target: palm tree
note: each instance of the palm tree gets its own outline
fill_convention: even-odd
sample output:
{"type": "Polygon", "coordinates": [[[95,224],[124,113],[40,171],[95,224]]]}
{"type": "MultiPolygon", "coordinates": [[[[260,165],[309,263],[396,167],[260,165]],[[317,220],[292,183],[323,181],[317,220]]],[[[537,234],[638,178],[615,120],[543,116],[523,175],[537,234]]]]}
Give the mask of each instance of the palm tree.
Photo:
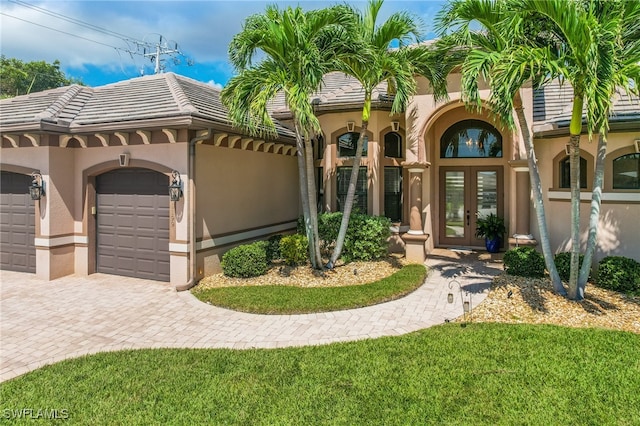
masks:
{"type": "Polygon", "coordinates": [[[537,35],[547,40],[547,46],[519,49],[505,53],[508,63],[504,61],[497,74],[496,85],[530,76],[531,70],[546,72],[547,78],[558,77],[571,84],[573,88],[572,114],[569,129],[571,189],[571,270],[569,282],[569,299],[580,300],[584,298],[585,287],[596,241],[606,144],[606,134],[613,98],[619,86],[638,94],[640,52],[638,22],[640,15],[640,3],[636,0],[625,1],[621,0],[513,0],[513,15],[510,24],[514,34],[519,34],[527,26],[524,22],[541,21],[548,23],[537,35]],[[599,134],[598,162],[592,199],[587,254],[582,270],[579,270],[580,238],[580,141],[583,124],[583,108],[589,139],[595,133],[599,134]]]}
{"type": "MultiPolygon", "coordinates": [[[[456,0],[449,3],[438,15],[436,21],[436,30],[442,35],[437,45],[442,55],[442,62],[449,72],[459,68],[462,75],[462,91],[463,99],[468,105],[482,110],[482,100],[479,93],[479,83],[483,80],[492,82],[495,74],[495,70],[508,46],[513,45],[518,46],[527,40],[513,38],[513,34],[504,24],[505,19],[509,16],[506,1],[474,0],[456,0]],[[483,29],[472,31],[473,23],[479,23],[483,29]]],[[[566,296],[566,291],[558,274],[550,242],[542,193],[541,181],[530,128],[526,118],[520,94],[520,90],[527,79],[507,81],[497,88],[492,84],[491,106],[509,128],[514,128],[513,112],[515,108],[519,127],[527,149],[530,182],[540,237],[540,242],[546,264],[555,292],[566,296]]]]}
{"type": "Polygon", "coordinates": [[[358,140],[346,197],[343,210],[343,215],[339,232],[334,249],[327,267],[331,269],[341,254],[353,205],[364,141],[370,117],[373,90],[380,84],[386,81],[388,85],[388,92],[393,95],[391,114],[404,111],[410,97],[416,90],[414,73],[420,72],[427,73],[431,71],[426,60],[428,54],[423,46],[408,47],[408,44],[417,41],[419,36],[419,21],[405,12],[394,13],[383,23],[378,26],[377,19],[384,0],[370,0],[363,14],[353,8],[350,10],[356,26],[346,35],[351,41],[344,42],[347,46],[353,43],[363,45],[366,50],[362,50],[353,55],[344,55],[338,66],[338,70],[342,71],[358,80],[364,91],[364,101],[360,134],[358,140]],[[397,48],[391,49],[392,43],[398,43],[397,48]]]}
{"type": "MultiPolygon", "coordinates": [[[[610,9],[605,13],[599,9],[598,16],[607,15],[610,31],[604,32],[600,41],[601,54],[611,56],[611,61],[601,61],[598,74],[602,83],[599,87],[605,97],[612,99],[619,87],[624,87],[629,92],[639,93],[638,86],[640,82],[640,17],[640,1],[628,1],[626,2],[605,2],[598,5],[603,8],[610,9]],[[631,80],[636,83],[630,85],[631,80]]],[[[588,279],[593,256],[596,244],[607,143],[606,134],[608,130],[608,122],[609,112],[607,106],[601,115],[602,123],[595,125],[599,132],[599,136],[589,222],[589,230],[583,264],[578,277],[578,287],[583,293],[588,279]]]]}
{"type": "Polygon", "coordinates": [[[243,30],[234,37],[229,47],[230,60],[239,72],[222,91],[222,100],[228,109],[231,123],[253,134],[275,134],[275,124],[267,109],[269,102],[280,93],[284,93],[286,103],[292,114],[295,129],[300,188],[306,233],[309,241],[309,254],[313,268],[322,268],[318,237],[316,197],[311,140],[313,134],[320,131],[320,125],[310,102],[310,97],[320,86],[323,75],[336,68],[335,63],[341,57],[335,53],[340,46],[342,52],[347,53],[347,49],[336,44],[341,40],[350,16],[343,5],[305,12],[299,7],[280,10],[276,5],[269,5],[264,13],[251,16],[245,21],[243,30]],[[252,63],[253,58],[260,52],[266,56],[256,64],[252,63]]]}

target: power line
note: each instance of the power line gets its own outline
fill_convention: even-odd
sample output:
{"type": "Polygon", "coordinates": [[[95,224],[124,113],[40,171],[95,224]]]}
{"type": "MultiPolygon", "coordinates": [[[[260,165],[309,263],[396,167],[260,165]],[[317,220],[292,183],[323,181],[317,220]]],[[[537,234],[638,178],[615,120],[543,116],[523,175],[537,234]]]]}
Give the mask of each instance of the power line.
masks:
{"type": "Polygon", "coordinates": [[[124,34],[119,33],[96,25],[49,10],[20,0],[11,0],[9,1],[19,5],[39,12],[77,25],[111,36],[125,40],[128,40],[134,42],[142,42],[141,40],[137,40],[124,34]]]}
{"type": "Polygon", "coordinates": [[[136,45],[136,50],[130,48],[126,49],[81,36],[11,15],[0,11],[0,14],[28,23],[80,39],[115,49],[121,59],[119,51],[129,53],[133,60],[133,55],[138,55],[150,59],[150,61],[155,63],[155,74],[163,72],[166,67],[163,56],[170,56],[176,65],[180,64],[181,60],[176,57],[179,56],[185,58],[188,66],[193,65],[193,61],[186,57],[178,48],[178,43],[164,39],[162,35],[158,34],[159,38],[159,42],[153,43],[133,38],[123,34],[110,30],[55,12],[18,0],[9,0],[14,3],[24,7],[32,9],[44,14],[63,20],[106,35],[118,38],[127,43],[128,47],[130,42],[136,45]],[[168,44],[173,42],[173,47],[168,44]]]}
{"type": "MultiPolygon", "coordinates": [[[[62,33],[76,38],[81,39],[88,41],[108,47],[118,50],[122,50],[128,52],[129,50],[121,48],[104,43],[75,34],[64,31],[41,24],[37,23],[5,13],[5,12],[0,11],[0,14],[8,17],[12,18],[44,28],[54,31],[62,33]]],[[[136,53],[135,51],[130,53],[136,53]]]]}

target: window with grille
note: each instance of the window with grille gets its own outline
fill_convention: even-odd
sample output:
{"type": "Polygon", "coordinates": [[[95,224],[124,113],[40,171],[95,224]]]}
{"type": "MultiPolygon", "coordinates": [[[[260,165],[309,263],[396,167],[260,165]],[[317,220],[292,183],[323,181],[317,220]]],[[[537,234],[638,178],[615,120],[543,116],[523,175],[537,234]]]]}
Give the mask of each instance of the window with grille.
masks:
{"type": "MultiPolygon", "coordinates": [[[[357,181],[353,207],[352,211],[367,214],[368,210],[367,188],[368,186],[367,171],[366,167],[361,166],[358,171],[358,177],[357,181]]],[[[343,212],[352,169],[351,167],[339,167],[337,170],[337,192],[338,210],[343,212]]]]}
{"type": "Polygon", "coordinates": [[[384,208],[385,216],[389,218],[392,222],[402,222],[402,167],[384,167],[384,208]]]}

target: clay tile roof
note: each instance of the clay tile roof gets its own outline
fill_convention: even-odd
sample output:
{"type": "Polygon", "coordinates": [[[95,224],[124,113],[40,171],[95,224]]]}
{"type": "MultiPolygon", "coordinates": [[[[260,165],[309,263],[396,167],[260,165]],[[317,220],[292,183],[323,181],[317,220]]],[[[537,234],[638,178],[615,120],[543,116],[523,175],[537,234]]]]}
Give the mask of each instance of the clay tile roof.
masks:
{"type": "MultiPolygon", "coordinates": [[[[567,127],[571,119],[572,107],[573,89],[568,83],[562,84],[556,79],[542,87],[534,90],[533,103],[533,115],[534,125],[538,126],[555,127],[567,127]]],[[[628,94],[620,89],[615,96],[611,113],[610,122],[621,121],[635,121],[640,123],[640,100],[637,96],[628,94]]]]}
{"type": "MultiPolygon", "coordinates": [[[[7,99],[0,101],[0,130],[6,130],[19,125],[38,127],[44,122],[60,125],[62,131],[80,132],[90,127],[116,123],[136,125],[143,120],[164,119],[169,120],[186,117],[195,118],[225,126],[230,125],[227,115],[227,111],[220,101],[220,91],[213,86],[171,73],[165,73],[136,78],[93,88],[74,85],[7,99]]],[[[277,124],[278,133],[283,136],[292,137],[293,133],[284,126],[277,124]]]]}
{"type": "MultiPolygon", "coordinates": [[[[364,101],[364,90],[359,82],[354,78],[341,72],[331,72],[324,76],[320,90],[312,95],[310,100],[315,102],[318,107],[333,107],[348,106],[356,104],[362,104],[364,101]]],[[[373,102],[387,102],[390,100],[387,94],[387,83],[383,82],[375,88],[372,94],[372,98],[373,102]]],[[[279,113],[288,111],[283,93],[279,93],[270,104],[270,112],[279,113]]]]}
{"type": "Polygon", "coordinates": [[[81,86],[77,85],[72,85],[67,87],[62,87],[12,98],[4,99],[0,101],[0,125],[29,123],[42,120],[54,122],[61,118],[66,119],[73,115],[73,111],[77,111],[81,106],[81,102],[77,101],[87,94],[87,90],[81,86]]]}

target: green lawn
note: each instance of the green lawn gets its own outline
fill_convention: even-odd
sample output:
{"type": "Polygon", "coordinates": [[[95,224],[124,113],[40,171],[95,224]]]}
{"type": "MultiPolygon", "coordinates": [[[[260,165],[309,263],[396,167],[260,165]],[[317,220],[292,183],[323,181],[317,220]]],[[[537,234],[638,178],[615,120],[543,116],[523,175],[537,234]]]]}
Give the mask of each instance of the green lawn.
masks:
{"type": "Polygon", "coordinates": [[[387,278],[369,284],[337,287],[302,288],[293,286],[257,286],[229,287],[202,289],[195,288],[192,294],[202,301],[214,305],[245,312],[264,314],[295,314],[332,311],[362,307],[380,303],[399,298],[415,290],[423,283],[426,276],[426,268],[422,265],[407,265],[387,278]]]}
{"type": "Polygon", "coordinates": [[[293,424],[363,424],[404,425],[408,424],[511,425],[638,424],[640,417],[640,335],[594,329],[574,329],[551,326],[485,324],[446,324],[403,336],[321,346],[272,350],[147,350],[106,353],[58,363],[2,384],[0,391],[0,407],[4,417],[13,410],[25,408],[68,410],[70,424],[293,424]]]}

